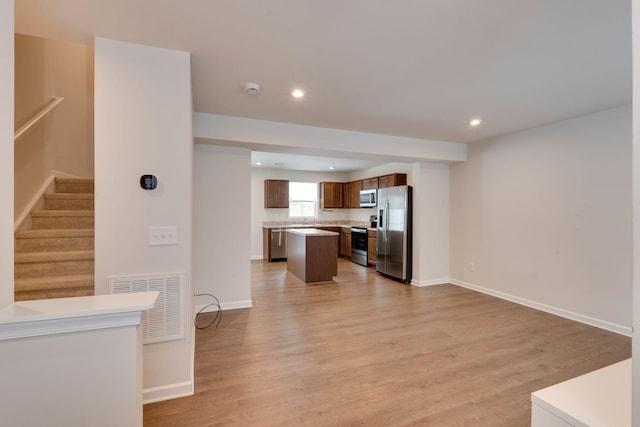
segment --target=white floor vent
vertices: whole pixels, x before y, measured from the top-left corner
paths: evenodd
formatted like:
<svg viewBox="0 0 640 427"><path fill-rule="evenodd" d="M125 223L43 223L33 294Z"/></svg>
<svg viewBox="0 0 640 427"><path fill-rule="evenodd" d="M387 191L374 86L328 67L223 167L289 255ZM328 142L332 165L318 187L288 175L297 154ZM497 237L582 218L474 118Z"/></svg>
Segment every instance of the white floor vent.
<svg viewBox="0 0 640 427"><path fill-rule="evenodd" d="M159 291L159 295L154 308L143 313L142 321L144 344L175 340L184 338L184 299L185 273L173 273L160 275L108 277L109 293L126 293L150 291Z"/></svg>

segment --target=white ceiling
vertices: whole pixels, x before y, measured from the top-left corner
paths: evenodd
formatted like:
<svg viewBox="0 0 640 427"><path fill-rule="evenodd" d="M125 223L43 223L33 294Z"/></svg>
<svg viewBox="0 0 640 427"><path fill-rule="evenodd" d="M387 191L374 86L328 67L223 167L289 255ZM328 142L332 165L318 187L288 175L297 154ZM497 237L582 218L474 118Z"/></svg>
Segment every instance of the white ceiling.
<svg viewBox="0 0 640 427"><path fill-rule="evenodd" d="M201 112L452 142L471 142L625 104L631 103L631 0L315 0L16 0L16 33L87 43L97 36L192 52L194 111ZM260 95L250 97L243 91L246 82L258 82L262 88ZM307 96L295 101L288 93L295 87L305 88ZM478 128L471 128L466 122L476 116L484 120Z"/></svg>

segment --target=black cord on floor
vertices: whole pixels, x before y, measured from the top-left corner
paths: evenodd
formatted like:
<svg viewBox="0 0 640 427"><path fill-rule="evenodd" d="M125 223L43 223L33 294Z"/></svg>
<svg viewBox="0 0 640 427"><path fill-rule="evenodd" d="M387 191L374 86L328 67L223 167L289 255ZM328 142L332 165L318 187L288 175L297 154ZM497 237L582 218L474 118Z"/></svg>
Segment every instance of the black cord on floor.
<svg viewBox="0 0 640 427"><path fill-rule="evenodd" d="M222 315L222 311L220 303L217 297L211 294L206 293L204 294L195 294L194 297L203 296L209 296L215 300L215 302L210 303L206 305L196 313L194 320L194 325L196 329L206 329L212 326L217 329L221 321ZM212 306L217 306L218 308L215 318L209 323L205 325L198 326L197 320L199 315L205 310Z"/></svg>

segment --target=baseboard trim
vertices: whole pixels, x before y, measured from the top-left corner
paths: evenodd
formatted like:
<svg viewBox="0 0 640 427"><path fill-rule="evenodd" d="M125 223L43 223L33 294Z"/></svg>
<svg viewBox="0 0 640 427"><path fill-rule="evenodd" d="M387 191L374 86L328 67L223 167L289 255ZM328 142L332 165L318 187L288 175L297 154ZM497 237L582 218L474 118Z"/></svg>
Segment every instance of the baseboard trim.
<svg viewBox="0 0 640 427"><path fill-rule="evenodd" d="M24 222L30 214L32 210L41 200L44 194L52 183L53 183L57 175L53 174L48 177L25 207L18 217L16 219L14 223L14 233L20 229Z"/></svg>
<svg viewBox="0 0 640 427"><path fill-rule="evenodd" d="M632 328L616 324L577 313L544 304L498 291L486 288L466 282L454 279L449 279L449 283L492 296L555 315L575 321L629 337L632 337Z"/></svg>
<svg viewBox="0 0 640 427"><path fill-rule="evenodd" d="M182 397L191 396L194 394L194 385L193 381L179 383L145 389L143 391L143 404L147 404L174 399Z"/></svg>
<svg viewBox="0 0 640 427"><path fill-rule="evenodd" d="M413 279L410 284L413 286L420 287L434 286L438 285L449 284L451 279L447 278L441 278L441 279L419 280L417 280Z"/></svg>
<svg viewBox="0 0 640 427"><path fill-rule="evenodd" d="M244 301L223 302L220 304L223 311L229 310L249 308L253 308L253 304L251 300L242 300ZM195 306L195 313L201 313L214 312L218 310L218 308L215 304L207 306L209 304L201 304Z"/></svg>
<svg viewBox="0 0 640 427"><path fill-rule="evenodd" d="M253 255L249 258L252 260L262 260L264 259L263 255Z"/></svg>
<svg viewBox="0 0 640 427"><path fill-rule="evenodd" d="M51 172L55 177L62 178L72 178L70 179L78 178L82 178L82 177L75 175L69 174L64 172L53 170Z"/></svg>

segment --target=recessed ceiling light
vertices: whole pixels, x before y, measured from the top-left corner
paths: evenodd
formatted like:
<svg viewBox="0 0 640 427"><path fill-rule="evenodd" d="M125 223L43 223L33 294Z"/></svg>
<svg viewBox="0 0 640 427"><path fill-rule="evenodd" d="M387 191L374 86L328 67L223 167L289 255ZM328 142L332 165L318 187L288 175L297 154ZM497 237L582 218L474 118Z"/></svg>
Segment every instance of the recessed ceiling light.
<svg viewBox="0 0 640 427"><path fill-rule="evenodd" d="M258 166L261 166L262 164L262 162L256 162L257 167Z"/></svg>
<svg viewBox="0 0 640 427"><path fill-rule="evenodd" d="M481 124L482 120L477 118L469 121L469 125L473 126L477 126Z"/></svg>
<svg viewBox="0 0 640 427"><path fill-rule="evenodd" d="M335 166L330 166L329 169L331 170L335 170Z"/></svg>
<svg viewBox="0 0 640 427"><path fill-rule="evenodd" d="M291 92L291 95L296 98L302 98L304 95L304 91L300 89L296 89Z"/></svg>

